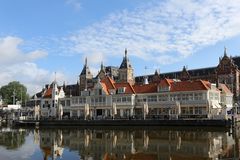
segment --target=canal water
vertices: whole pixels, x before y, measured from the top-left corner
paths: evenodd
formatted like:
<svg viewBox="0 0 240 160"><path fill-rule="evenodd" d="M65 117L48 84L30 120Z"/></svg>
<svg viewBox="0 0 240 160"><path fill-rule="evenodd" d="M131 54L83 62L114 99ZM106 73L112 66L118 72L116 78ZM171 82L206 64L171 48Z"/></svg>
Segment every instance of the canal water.
<svg viewBox="0 0 240 160"><path fill-rule="evenodd" d="M80 128L74 127L50 128L20 128L0 127L0 160L41 160L64 159L73 160L77 159L86 160L166 160L192 160L239 159L239 138L237 130L232 131L231 129L219 128L167 127L104 127Z"/></svg>

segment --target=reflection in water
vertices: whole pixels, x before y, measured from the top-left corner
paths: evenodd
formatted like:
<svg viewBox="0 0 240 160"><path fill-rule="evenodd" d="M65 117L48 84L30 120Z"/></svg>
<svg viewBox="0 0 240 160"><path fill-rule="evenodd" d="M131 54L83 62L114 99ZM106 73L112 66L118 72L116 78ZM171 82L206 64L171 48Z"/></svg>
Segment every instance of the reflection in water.
<svg viewBox="0 0 240 160"><path fill-rule="evenodd" d="M25 137L28 133L27 134L26 130L22 129L16 129L4 128L0 128L0 146L4 146L7 149L16 149L22 146L25 142Z"/></svg>
<svg viewBox="0 0 240 160"><path fill-rule="evenodd" d="M216 159L219 157L224 157L233 156L231 152L234 142L233 138L226 132L217 132L191 131L165 130L161 129L153 130L136 129L131 131L116 129L114 130L108 129L51 129L40 129L39 135L40 137L40 146L44 153L44 157L51 156L54 160L57 156L61 157L63 153L63 148L70 148L70 149L78 152L82 159L149 159L147 160L156 159L167 159L165 160L173 159Z"/></svg>
<svg viewBox="0 0 240 160"><path fill-rule="evenodd" d="M185 159L183 160L194 159L200 159L204 160L222 158L222 159L227 158L239 157L238 149L236 149L239 143L237 138L233 138L233 136L224 130L212 130L204 131L204 129L192 129L188 128L184 129L178 128L165 129L161 128L156 129L156 128L145 129L141 128L111 128L106 129L94 128L90 129L74 128L66 128L62 129L52 128L41 128L27 131L19 129L19 130L4 131L2 130L0 134L0 145L12 149L20 147L24 142L24 138L31 131L33 134L35 144L39 145L43 159L55 159L68 158L63 154L69 150L74 154L78 154L80 158L85 160L96 159L112 160L119 159L131 160L140 159L145 159L149 160L153 159L168 160Z"/></svg>

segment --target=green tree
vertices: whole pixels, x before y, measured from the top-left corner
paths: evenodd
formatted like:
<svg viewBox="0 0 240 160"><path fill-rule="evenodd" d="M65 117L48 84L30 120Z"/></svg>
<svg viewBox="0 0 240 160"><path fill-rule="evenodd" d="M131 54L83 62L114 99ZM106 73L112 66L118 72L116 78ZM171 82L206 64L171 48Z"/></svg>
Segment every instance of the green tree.
<svg viewBox="0 0 240 160"><path fill-rule="evenodd" d="M6 85L1 87L0 90L0 95L2 95L3 102L6 104L14 104L14 100L15 101L15 105L17 101L21 101L19 102L22 103L28 100L29 99L29 95L27 93L27 89L24 85L17 81L13 81L11 82Z"/></svg>

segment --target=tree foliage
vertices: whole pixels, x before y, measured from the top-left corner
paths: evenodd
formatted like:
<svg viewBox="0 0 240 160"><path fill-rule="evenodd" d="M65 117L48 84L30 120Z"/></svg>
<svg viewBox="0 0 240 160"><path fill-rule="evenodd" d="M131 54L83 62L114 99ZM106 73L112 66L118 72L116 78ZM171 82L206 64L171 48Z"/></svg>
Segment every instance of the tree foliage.
<svg viewBox="0 0 240 160"><path fill-rule="evenodd" d="M4 103L7 104L13 104L14 98L15 96L15 105L18 100L21 103L23 103L29 99L29 95L27 93L27 89L24 85L17 81L13 81L11 82L6 85L1 87L0 90L0 94L2 97Z"/></svg>

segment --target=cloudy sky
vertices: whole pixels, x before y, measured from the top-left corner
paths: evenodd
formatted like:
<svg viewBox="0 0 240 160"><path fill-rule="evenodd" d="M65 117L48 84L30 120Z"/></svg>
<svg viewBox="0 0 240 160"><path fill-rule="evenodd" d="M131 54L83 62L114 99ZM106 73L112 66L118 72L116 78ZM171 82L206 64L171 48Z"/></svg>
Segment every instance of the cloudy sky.
<svg viewBox="0 0 240 160"><path fill-rule="evenodd" d="M125 48L127 48L130 59L135 71L135 75L148 74L153 73L155 69L165 72L180 70L185 65L190 69L217 65L219 57L223 55L224 46L226 46L229 55L236 56L240 55L240 0L161 0L55 0L24 0L20 1L12 0L0 0L0 86L4 85L11 81L16 80L26 85L30 94L40 90L46 83L50 83L54 78L54 73L57 72L57 79L61 85L64 80L67 84L76 83L80 72L83 66L84 58L88 56L88 61L92 71L95 75L99 69L101 61L106 65L119 66L123 57Z"/></svg>

